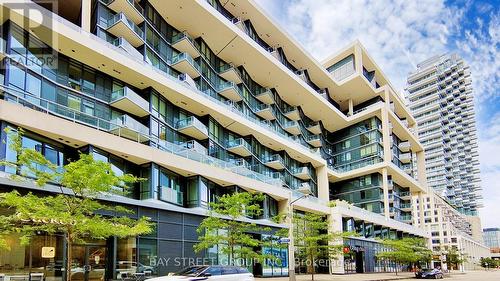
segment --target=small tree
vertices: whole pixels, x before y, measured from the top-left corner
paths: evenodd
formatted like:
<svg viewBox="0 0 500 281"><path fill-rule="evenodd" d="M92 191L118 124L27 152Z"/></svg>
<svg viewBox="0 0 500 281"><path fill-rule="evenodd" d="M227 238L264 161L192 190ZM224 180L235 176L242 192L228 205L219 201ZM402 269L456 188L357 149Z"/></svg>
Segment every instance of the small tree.
<svg viewBox="0 0 500 281"><path fill-rule="evenodd" d="M452 269L453 267L457 267L455 268L458 269L460 265L464 263L466 261L464 255L459 252L454 248L452 246L446 253L446 261L445 261L449 269Z"/></svg>
<svg viewBox="0 0 500 281"><path fill-rule="evenodd" d="M398 264L414 264L420 262L429 262L431 258L432 252L431 250L427 248L426 241L420 238L408 238L397 239L386 239L382 240L382 244L389 250L377 253L377 258L389 260L396 262L396 276L398 272L397 269Z"/></svg>
<svg viewBox="0 0 500 281"><path fill-rule="evenodd" d="M351 233L333 232L329 230L330 226L328 221L325 216L311 213L307 213L302 215L296 214L294 215L293 222L295 227L294 236L295 245L303 250L303 256L312 264L310 271L312 280L314 281L315 268L314 266L316 262L320 257L325 256L330 260L335 258L342 253L343 245L343 239L353 235Z"/></svg>
<svg viewBox="0 0 500 281"><path fill-rule="evenodd" d="M231 194L226 194L218 198L217 202L210 202L209 207L208 216L202 221L197 230L200 235L199 242L194 247L195 252L199 252L216 246L220 246L219 252L228 256L230 266L234 265L237 258L253 259L262 260L265 258L273 258L264 255L254 248L259 247L271 242L261 241L253 237L251 232L260 232L270 230L249 222L243 220L244 216L253 217L258 216L263 212L258 202L263 200L263 196L258 194L253 194L245 192L239 192Z"/></svg>
<svg viewBox="0 0 500 281"><path fill-rule="evenodd" d="M17 161L1 161L0 165L14 167L19 175L12 175L12 179L26 181L32 178L35 184L43 190L47 183L58 183L61 192L54 195L39 196L31 193L22 194L15 190L0 194L0 207L4 207L11 211L8 215L0 215L0 246L5 244L5 236L12 233L19 233L23 244L29 243L31 237L41 231L49 234L64 233L67 246L66 259L66 272L67 280L71 280L72 245L84 242L85 239L106 239L113 236L124 237L150 233L153 225L145 217L135 220L125 216L111 217L100 215L100 211L112 211L123 214L131 212L123 207L106 205L101 202L97 197L113 194L123 194L122 190L127 189L127 184L135 182L139 179L131 175L118 176L113 171L109 163L94 160L91 155L81 154L79 159L66 165L62 168L55 165L34 149L27 149L22 146L23 132L20 128L18 133L7 130L11 141L10 148L17 153Z"/></svg>

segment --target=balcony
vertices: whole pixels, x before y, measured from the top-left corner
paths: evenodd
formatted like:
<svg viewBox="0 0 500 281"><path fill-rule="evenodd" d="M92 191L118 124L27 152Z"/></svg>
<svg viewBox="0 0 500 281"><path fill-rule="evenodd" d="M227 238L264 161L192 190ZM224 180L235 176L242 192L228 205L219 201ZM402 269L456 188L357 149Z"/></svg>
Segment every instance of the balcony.
<svg viewBox="0 0 500 281"><path fill-rule="evenodd" d="M219 75L224 79L228 81L231 81L237 84L243 83L238 69L233 64L229 63L230 64L225 64L220 67L219 70Z"/></svg>
<svg viewBox="0 0 500 281"><path fill-rule="evenodd" d="M224 82L219 84L217 90L218 93L226 98L235 102L238 102L242 100L242 95L241 95L239 87L234 82L230 81L226 82Z"/></svg>
<svg viewBox="0 0 500 281"><path fill-rule="evenodd" d="M321 139L320 135L309 135L307 138L307 142L311 145L315 147L321 147L322 145Z"/></svg>
<svg viewBox="0 0 500 281"><path fill-rule="evenodd" d="M252 155L252 149L249 143L247 142L242 138L238 138L238 139L231 140L227 142L226 149L231 152L241 156L246 157Z"/></svg>
<svg viewBox="0 0 500 281"><path fill-rule="evenodd" d="M409 223L412 221L412 216L410 215L401 215L399 219L404 222Z"/></svg>
<svg viewBox="0 0 500 281"><path fill-rule="evenodd" d="M406 200L410 200L411 198L411 192L407 191L403 191L405 192L400 192L400 194L399 195L401 199Z"/></svg>
<svg viewBox="0 0 500 281"><path fill-rule="evenodd" d="M112 44L125 51L132 56L137 59L143 60L143 55L125 39L123 37L119 37L114 40L113 40Z"/></svg>
<svg viewBox="0 0 500 281"><path fill-rule="evenodd" d="M312 133L316 135L319 135L321 132L321 126L319 122L317 121L313 121L315 122L311 122L307 127L307 130Z"/></svg>
<svg viewBox="0 0 500 281"><path fill-rule="evenodd" d="M172 44L170 45L176 49L181 52L189 54L192 58L196 58L200 56L200 54L198 50L195 45L194 40L186 31L185 31L178 33L172 37Z"/></svg>
<svg viewBox="0 0 500 281"><path fill-rule="evenodd" d="M403 141L405 142L400 142L398 146L399 149L403 152L409 152L410 150L410 145L409 141Z"/></svg>
<svg viewBox="0 0 500 281"><path fill-rule="evenodd" d="M300 192L300 193L309 195L312 194L312 189L309 183L307 182L302 182L297 190Z"/></svg>
<svg viewBox="0 0 500 281"><path fill-rule="evenodd" d="M149 129L144 125L128 115L124 114L115 118L110 121L110 125L109 132L116 135L136 141L140 142L144 142L148 140L147 136L149 135Z"/></svg>
<svg viewBox="0 0 500 281"><path fill-rule="evenodd" d="M111 98L110 105L123 111L134 115L139 117L143 117L149 114L149 103L144 99L128 87L125 87L116 91L111 94Z"/></svg>
<svg viewBox="0 0 500 281"><path fill-rule="evenodd" d="M258 106L255 111L255 114L262 118L266 120L274 120L275 118L275 116L273 110L271 106L266 104L262 104Z"/></svg>
<svg viewBox="0 0 500 281"><path fill-rule="evenodd" d="M407 212L412 210L412 206L411 203L402 203L400 204L400 208L402 211L406 211Z"/></svg>
<svg viewBox="0 0 500 281"><path fill-rule="evenodd" d="M413 169L410 167L412 166L406 165L404 166L403 167L403 171L408 174L408 175L413 176Z"/></svg>
<svg viewBox="0 0 500 281"><path fill-rule="evenodd" d="M178 71L182 73L187 73L192 79L196 78L200 76L200 67L188 53L178 53L180 54L176 55L172 58L171 67Z"/></svg>
<svg viewBox="0 0 500 281"><path fill-rule="evenodd" d="M126 16L128 18L138 25L144 21L143 12L144 14L144 9L137 3L133 0L105 0L107 7L117 13L124 13Z"/></svg>
<svg viewBox="0 0 500 281"><path fill-rule="evenodd" d="M299 123L296 121L287 121L284 125L284 130L285 130L291 134L294 135L298 135L301 133Z"/></svg>
<svg viewBox="0 0 500 281"><path fill-rule="evenodd" d="M199 140L207 139L208 137L208 131L207 127L194 116L191 116L187 118L182 120L179 120L176 125L176 129L180 132L184 134L192 137Z"/></svg>
<svg viewBox="0 0 500 281"><path fill-rule="evenodd" d="M297 107L290 107L285 113L284 111L284 116L285 116L290 119L296 121L300 119L300 117L299 112Z"/></svg>
<svg viewBox="0 0 500 281"><path fill-rule="evenodd" d="M265 159L264 164L269 167L278 170L283 170L285 167L284 161L280 155L279 154L275 154Z"/></svg>
<svg viewBox="0 0 500 281"><path fill-rule="evenodd" d="M301 167L294 170L293 173L294 176L303 180L307 180L311 179L311 176L310 171L308 167Z"/></svg>
<svg viewBox="0 0 500 281"><path fill-rule="evenodd" d="M260 93L256 94L255 93L255 98L263 103L268 104L273 104L274 102L274 98L273 94L269 88L266 88L265 90Z"/></svg>
<svg viewBox="0 0 500 281"><path fill-rule="evenodd" d="M136 48L144 44L143 37L143 32L140 28L135 25L133 21L129 20L122 11L121 13L115 15L108 20L107 25L107 31L117 37L122 37L126 39L130 44Z"/></svg>
<svg viewBox="0 0 500 281"><path fill-rule="evenodd" d="M160 186L160 200L172 203L179 205L183 205L183 192L178 191L172 188L163 186Z"/></svg>
<svg viewBox="0 0 500 281"><path fill-rule="evenodd" d="M398 159L399 157L399 159L402 163L407 164L411 162L412 156L411 158L411 153L400 153Z"/></svg>

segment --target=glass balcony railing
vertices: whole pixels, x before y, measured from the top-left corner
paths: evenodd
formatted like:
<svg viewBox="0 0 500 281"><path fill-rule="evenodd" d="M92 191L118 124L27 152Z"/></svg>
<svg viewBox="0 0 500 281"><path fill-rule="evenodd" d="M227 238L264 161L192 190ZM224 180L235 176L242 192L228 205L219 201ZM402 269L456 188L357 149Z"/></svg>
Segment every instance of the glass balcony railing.
<svg viewBox="0 0 500 281"><path fill-rule="evenodd" d="M137 27L133 21L129 20L123 12L114 15L108 20L107 25L107 31L117 37L123 37L135 47L138 47L144 43L143 39L144 35L142 30L138 26Z"/></svg>
<svg viewBox="0 0 500 281"><path fill-rule="evenodd" d="M204 124L200 121L194 116L189 116L191 117L177 121L176 125L176 129L180 132L200 140L208 138L208 129L205 124Z"/></svg>
<svg viewBox="0 0 500 281"><path fill-rule="evenodd" d="M334 165L328 165L329 167L335 171L340 172L346 172L360 168L370 165L373 165L378 163L383 162L382 152L381 154L381 152L376 155L368 157L363 158L358 160L347 163L345 163Z"/></svg>
<svg viewBox="0 0 500 281"><path fill-rule="evenodd" d="M228 81L220 83L217 87L217 92L221 95L228 99L233 101L238 102L242 100L242 94L240 89L236 84L235 82L229 81Z"/></svg>
<svg viewBox="0 0 500 281"><path fill-rule="evenodd" d="M411 203L401 203L400 205L400 209L411 209L412 207Z"/></svg>
<svg viewBox="0 0 500 281"><path fill-rule="evenodd" d="M221 77L226 80L229 81L239 84L243 82L240 72L237 67L230 63L228 63L220 66L218 72Z"/></svg>
<svg viewBox="0 0 500 281"><path fill-rule="evenodd" d="M195 78L199 77L201 74L201 69L200 65L196 62L194 60L188 53L180 53L174 56L173 57L171 63L171 67L178 71L182 73L187 73L190 77Z"/></svg>
<svg viewBox="0 0 500 281"><path fill-rule="evenodd" d="M125 13L127 17L137 24L139 24L144 21L144 16L143 18L144 10L136 1L132 0L103 0L104 3L112 10L117 13L121 12Z"/></svg>
<svg viewBox="0 0 500 281"><path fill-rule="evenodd" d="M185 31L176 34L172 36L172 46L176 49L182 52L187 53L191 56L191 57L196 58L200 55L198 50L196 47L196 43L194 39Z"/></svg>
<svg viewBox="0 0 500 281"><path fill-rule="evenodd" d="M220 106L224 107L257 125L272 134L276 134L277 137L281 137L289 141L299 144L309 152L316 155L320 155L317 148L311 148L290 136L286 135L275 127L270 125L269 123L261 120L244 112L239 108L230 103L223 102L210 94L210 93L194 89L186 84L177 77L165 72L145 61L142 58L130 56L126 51L89 32L88 32L62 17L51 13L53 20L71 29L92 41L94 44L103 45L103 43L107 47L129 57L146 69L151 71L176 83L190 89L195 93L205 98L209 99ZM50 14L50 11L46 12Z"/></svg>
<svg viewBox="0 0 500 281"><path fill-rule="evenodd" d="M237 138L239 139L230 140L227 142L226 147L227 150L236 154L246 157L252 155L252 148L250 144L242 138Z"/></svg>
<svg viewBox="0 0 500 281"><path fill-rule="evenodd" d="M401 192L399 193L400 197L411 197L411 192L407 191L403 191L405 192Z"/></svg>
<svg viewBox="0 0 500 281"><path fill-rule="evenodd" d="M177 190L169 187L161 186L160 189L160 200L172 203L179 205L183 205L184 200L183 193L183 192Z"/></svg>
<svg viewBox="0 0 500 281"><path fill-rule="evenodd" d="M134 115L141 117L145 116L149 114L149 102L140 96L128 87L124 87L111 93L110 105L114 107L118 108L125 112L128 112Z"/></svg>
<svg viewBox="0 0 500 281"><path fill-rule="evenodd" d="M110 122L111 124L109 131L113 133L116 132L121 132L120 136L134 140L135 139L142 136L146 136L149 134L149 128L144 125L133 118L126 114L113 118ZM143 141L145 141L149 138L143 137Z"/></svg>
<svg viewBox="0 0 500 281"><path fill-rule="evenodd" d="M233 172L240 175L272 185L283 187L281 179L271 175L266 175L251 171L241 171L241 166L230 162L224 161L214 157L209 156L202 152L191 149L186 149L187 146L183 144L174 144L149 135L148 128L141 124L139 126L133 118L123 117L116 118L113 122L80 112L76 110L39 97L36 97L26 92L0 85L0 97L7 101L33 109L37 111L53 115L100 130L113 133L119 136L124 136L124 132L130 132L135 126L137 138L132 140L141 143L150 140L152 146L166 152L174 154L191 160ZM189 123L189 121L183 122L180 123ZM130 127L123 127L126 125Z"/></svg>
<svg viewBox="0 0 500 281"><path fill-rule="evenodd" d="M297 121L287 121L283 126L284 129L288 132L293 135L297 135L301 134L301 132L299 124Z"/></svg>
<svg viewBox="0 0 500 281"><path fill-rule="evenodd" d="M110 43L122 49L128 53L130 55L134 56L134 58L138 59L142 59L143 57L143 55L123 37L119 37L115 39Z"/></svg>
<svg viewBox="0 0 500 281"><path fill-rule="evenodd" d="M308 180L312 178L310 171L311 170L307 167L298 167L294 169L293 168L292 172L294 176L299 178L303 180Z"/></svg>
<svg viewBox="0 0 500 281"><path fill-rule="evenodd" d="M264 164L269 167L273 168L277 170L281 170L285 168L285 166L283 158L278 154L275 154L268 157L264 160Z"/></svg>
<svg viewBox="0 0 500 281"><path fill-rule="evenodd" d="M306 139L309 144L315 147L321 147L322 145L321 136L319 135L308 135Z"/></svg>

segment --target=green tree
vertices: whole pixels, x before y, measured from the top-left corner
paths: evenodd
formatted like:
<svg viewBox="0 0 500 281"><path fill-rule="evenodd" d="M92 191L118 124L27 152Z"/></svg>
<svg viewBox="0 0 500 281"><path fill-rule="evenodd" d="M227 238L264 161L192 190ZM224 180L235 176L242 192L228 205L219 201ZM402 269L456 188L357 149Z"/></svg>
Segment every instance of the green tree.
<svg viewBox="0 0 500 281"><path fill-rule="evenodd" d="M266 258L273 258L264 255L255 249L265 246L270 241L261 241L255 238L251 233L266 231L271 230L244 220L244 217L254 217L259 216L262 212L259 202L263 200L263 196L258 194L253 194L246 192L237 192L232 194L226 194L217 198L217 202L210 202L209 207L208 216L202 221L197 230L200 236L199 241L194 247L195 252L199 252L217 246L219 247L219 253L227 256L230 265L234 265L237 259L249 259L262 260Z"/></svg>
<svg viewBox="0 0 500 281"><path fill-rule="evenodd" d="M386 239L382 240L382 244L389 250L377 253L377 258L382 259L393 261L399 264L415 264L421 262L429 262L432 256L432 252L427 246L425 239L419 238L411 238L407 237L400 239ZM396 276L397 274L397 267L396 265Z"/></svg>
<svg viewBox="0 0 500 281"><path fill-rule="evenodd" d="M309 269L311 275L311 279L314 281L315 265L319 258L325 257L330 260L335 259L342 253L343 245L343 239L353 235L353 233L333 232L330 231L330 225L325 216L312 213L306 213L304 214L295 214L293 220L295 228L294 231L294 237L295 245L298 249L302 257L307 261L306 264L310 264Z"/></svg>
<svg viewBox="0 0 500 281"><path fill-rule="evenodd" d="M496 260L489 257L485 258L484 257L480 259L480 263L481 267L486 268L495 268L499 265L499 261Z"/></svg>
<svg viewBox="0 0 500 281"><path fill-rule="evenodd" d="M452 246L446 253L446 261L445 261L449 269L456 268L454 269L458 269L460 265L464 263L466 261L464 255L459 252L454 248Z"/></svg>
<svg viewBox="0 0 500 281"><path fill-rule="evenodd" d="M15 190L0 194L0 208L6 208L10 211L5 215L0 215L0 246L5 245L5 236L14 233L20 234L22 243L27 244L35 233L40 232L51 234L59 233L64 235L67 244L66 261L66 272L67 280L71 280L72 245L76 243L83 243L85 239L106 239L113 236L124 237L150 233L153 225L144 217L137 220L124 216L131 212L125 208L102 203L98 198L114 194L123 194L130 184L140 179L130 175L117 176L113 171L109 163L94 160L91 155L80 154L79 159L60 167L56 166L36 150L24 148L22 144L23 132L20 128L18 132L7 130L10 141L10 148L16 152L17 157L16 161L1 161L0 165L16 168L18 174L11 177L16 180L32 181L42 190L46 191L47 183L57 183L61 192L40 196L32 193L22 194ZM114 217L101 215L102 211L112 211L123 215Z"/></svg>

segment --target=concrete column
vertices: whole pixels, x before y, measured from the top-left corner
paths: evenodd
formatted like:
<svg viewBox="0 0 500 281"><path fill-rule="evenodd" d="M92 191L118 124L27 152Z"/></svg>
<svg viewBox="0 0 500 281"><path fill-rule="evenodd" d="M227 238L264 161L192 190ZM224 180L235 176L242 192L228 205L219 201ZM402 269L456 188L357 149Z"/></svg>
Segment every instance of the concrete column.
<svg viewBox="0 0 500 281"><path fill-rule="evenodd" d="M389 126L390 126L389 119L388 110L389 110L387 105L386 107L382 108L381 114L382 120L382 128L383 146L384 158L383 158L386 165L390 164L392 160L391 143L391 136Z"/></svg>
<svg viewBox="0 0 500 281"><path fill-rule="evenodd" d="M355 70L358 74L362 75L363 71L362 56L362 51L360 46L356 44L354 48L354 52L355 66Z"/></svg>
<svg viewBox="0 0 500 281"><path fill-rule="evenodd" d="M418 151L420 152L416 152L417 164L417 174L419 183L423 186L426 191L428 189L427 182L426 172L425 159L425 155L424 151Z"/></svg>
<svg viewBox="0 0 500 281"><path fill-rule="evenodd" d="M330 201L329 194L329 183L327 170L327 166L325 165L317 168L316 169L317 180L318 192L318 198L322 200L329 201Z"/></svg>
<svg viewBox="0 0 500 281"><path fill-rule="evenodd" d="M350 99L348 101L348 116L352 116L354 114L353 111L354 111L353 108L353 101L354 100Z"/></svg>
<svg viewBox="0 0 500 281"><path fill-rule="evenodd" d="M424 229L425 224L424 215L424 208L425 204L424 200L425 198L422 192L420 192L418 193L419 205L419 212L420 222L419 227L423 229Z"/></svg>
<svg viewBox="0 0 500 281"><path fill-rule="evenodd" d="M390 218L389 208L389 186L388 177L387 168L383 168L382 171L382 185L383 189L384 205L384 215L387 219Z"/></svg>
<svg viewBox="0 0 500 281"><path fill-rule="evenodd" d="M329 232L333 233L338 232L343 232L342 216L339 211L337 207L332 207L328 218L330 226ZM332 260L330 260L330 274L345 274L344 267L344 259L343 254L337 256ZM343 244L343 241L336 241L330 242L334 245Z"/></svg>
<svg viewBox="0 0 500 281"><path fill-rule="evenodd" d="M86 31L89 32L91 32L91 0L82 0L81 3L82 3L81 10L81 28Z"/></svg>

